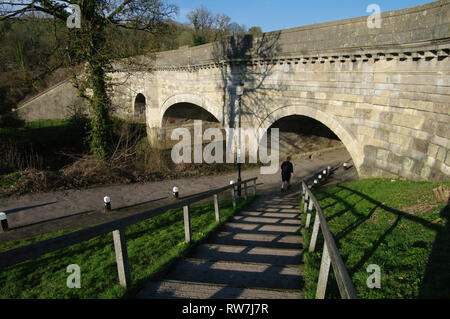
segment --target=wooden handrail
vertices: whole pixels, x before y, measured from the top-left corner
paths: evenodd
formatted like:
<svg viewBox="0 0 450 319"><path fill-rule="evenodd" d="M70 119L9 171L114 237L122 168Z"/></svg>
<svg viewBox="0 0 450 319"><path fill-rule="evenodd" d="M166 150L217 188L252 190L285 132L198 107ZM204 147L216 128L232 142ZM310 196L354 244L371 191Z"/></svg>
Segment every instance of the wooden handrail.
<svg viewBox="0 0 450 319"><path fill-rule="evenodd" d="M234 192L236 186L243 185L247 188L247 183L253 182L254 186L254 195L256 195L256 182L257 178L252 178L247 180L220 188L196 194L182 200L154 209L130 216L63 235L0 253L0 269L6 268L31 259L77 244L108 233L112 232L113 236L120 283L123 287L128 287L130 278L126 245L125 232L126 227L136 224L163 214L170 210L183 208L185 213L185 219L186 241L189 242L191 238L190 229L190 219L189 208L192 204L212 196L214 197L216 222L220 220L218 198L218 194L231 189ZM236 198L233 196L233 206L236 207Z"/></svg>
<svg viewBox="0 0 450 319"><path fill-rule="evenodd" d="M316 213L313 230L310 242L309 252L314 252L319 230L321 230L324 238L324 246L319 277L316 294L316 299L324 299L325 295L330 266L331 265L333 269L341 296L344 299L358 299L357 294L341 256L336 245L333 235L330 231L325 217L317 200L311 191L307 186L303 180L302 183L302 194L306 210L307 207L307 221L306 228L309 228L313 208L315 209Z"/></svg>

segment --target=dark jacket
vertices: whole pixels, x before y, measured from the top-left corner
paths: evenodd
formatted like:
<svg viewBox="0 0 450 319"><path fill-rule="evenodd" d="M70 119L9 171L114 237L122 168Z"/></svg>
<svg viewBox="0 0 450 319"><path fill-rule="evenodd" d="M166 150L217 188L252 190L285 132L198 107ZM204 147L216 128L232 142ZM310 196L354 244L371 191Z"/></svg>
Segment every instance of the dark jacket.
<svg viewBox="0 0 450 319"><path fill-rule="evenodd" d="M281 171L283 176L290 176L293 172L293 164L291 162L287 161L283 163L282 163L281 167Z"/></svg>

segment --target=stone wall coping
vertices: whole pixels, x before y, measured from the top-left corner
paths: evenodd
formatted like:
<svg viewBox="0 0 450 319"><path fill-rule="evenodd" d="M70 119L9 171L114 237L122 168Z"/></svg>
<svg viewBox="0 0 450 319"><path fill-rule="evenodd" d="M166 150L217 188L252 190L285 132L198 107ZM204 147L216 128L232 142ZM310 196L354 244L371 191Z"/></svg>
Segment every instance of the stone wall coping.
<svg viewBox="0 0 450 319"><path fill-rule="evenodd" d="M315 24L297 27L280 30L276 31L269 32L266 34L273 34L279 32L284 33L293 33L301 31L314 30L332 26L337 26L362 22L366 21L368 16L362 16L358 17ZM381 18L391 18L403 16L428 10L441 6L450 4L450 0L441 0L425 4L408 8L386 12L381 12Z"/></svg>
<svg viewBox="0 0 450 319"><path fill-rule="evenodd" d="M12 111L15 112L25 107L30 103L49 92L58 87L69 82L70 82L71 78L67 78L53 85L33 96L25 100L20 101L17 108Z"/></svg>
<svg viewBox="0 0 450 319"><path fill-rule="evenodd" d="M267 58L237 59L231 59L218 61L207 61L203 63L188 65L168 65L156 66L151 70L158 71L184 71L193 72L203 69L222 68L231 65L270 65L297 64L301 63L306 64L323 63L327 62L332 63L336 62L344 63L349 61L354 62L362 61L363 62L376 62L382 60L395 60L406 61L411 60L415 61L423 59L429 61L438 58L448 58L450 51L450 43L435 43L429 42L425 44L421 43L416 46L401 46L397 48L369 48L365 50L361 48L351 51L347 49L340 52L316 53L297 55L280 55L275 57Z"/></svg>
<svg viewBox="0 0 450 319"><path fill-rule="evenodd" d="M264 38L277 37L276 44L282 52L272 53L277 56L293 57L300 54L311 55L331 54L335 52L347 52L355 54L361 51L381 50L388 53L396 50L419 46L430 46L437 50L443 45L445 49L449 47L450 37L448 15L442 14L450 9L450 0L442 0L431 3L410 8L382 13L381 18L390 20L387 26L383 28L379 38L372 30L364 26L367 16L323 23L277 31L265 33ZM219 60L218 56L222 56L223 48L229 51L231 46L235 48L230 51L243 51L248 53L244 47L251 44L254 48L261 38L243 40L240 44L243 48L237 49L237 41L231 37L224 41L206 44L194 47L185 47L170 51L156 53L156 67L162 67L188 65L202 65L210 63L214 60ZM394 33L398 31L391 26L410 24L415 25L420 12L429 20L426 24L415 29L414 36L407 32L399 32L395 38L389 38ZM343 26L335 36L347 40L340 47L339 42L328 43L334 37L313 41L321 29L328 28L323 34L330 33L331 29L339 26ZM315 48L309 48L306 44L314 43ZM359 38L352 45L351 38Z"/></svg>

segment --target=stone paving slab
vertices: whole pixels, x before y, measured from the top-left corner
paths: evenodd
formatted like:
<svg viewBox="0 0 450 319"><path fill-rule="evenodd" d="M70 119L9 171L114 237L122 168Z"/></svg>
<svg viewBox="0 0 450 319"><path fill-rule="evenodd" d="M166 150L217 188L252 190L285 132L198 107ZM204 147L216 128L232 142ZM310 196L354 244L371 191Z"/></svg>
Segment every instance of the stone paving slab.
<svg viewBox="0 0 450 319"><path fill-rule="evenodd" d="M205 244L197 248L192 256L194 258L203 258L212 261L216 261L220 260L225 261L248 262L255 263L263 263L275 265L284 265L289 264L298 265L302 263L302 251L298 249L274 248L270 248L250 246L239 246L219 244Z"/></svg>
<svg viewBox="0 0 450 319"><path fill-rule="evenodd" d="M206 283L223 284L234 287L245 288L265 288L288 289L302 289L302 277L300 267L295 265L287 266L282 266L259 263L233 262L227 261L214 261L191 259L184 259L175 266L165 277L165 279L174 280Z"/></svg>
<svg viewBox="0 0 450 319"><path fill-rule="evenodd" d="M241 231L246 231L256 233L266 232L280 234L278 233L292 234L299 233L299 226L284 226L268 225L264 225L252 223L235 223L231 222L224 225L223 230L226 231L236 232Z"/></svg>
<svg viewBox="0 0 450 319"><path fill-rule="evenodd" d="M259 217L253 217L237 216L232 219L232 220L238 222L248 223L265 224L265 225L272 224L282 224L297 225L301 225L301 221L298 219L273 218Z"/></svg>
<svg viewBox="0 0 450 319"><path fill-rule="evenodd" d="M302 249L303 237L299 235L287 235L265 234L234 233L230 232L221 232L210 239L210 243L220 244L241 245L248 245L263 247L274 248L297 249Z"/></svg>
<svg viewBox="0 0 450 319"><path fill-rule="evenodd" d="M300 218L300 214L290 213L292 214L280 213L271 213L257 212L243 211L245 212L241 212L238 216L246 216L263 217L267 217L272 218L270 217L287 218L298 219Z"/></svg>
<svg viewBox="0 0 450 319"><path fill-rule="evenodd" d="M149 285L138 294L136 298L145 299L301 299L305 297L301 292L297 291L266 289L244 288L228 287L230 286L214 284L214 285L195 282L174 281L164 280L165 281L150 282Z"/></svg>

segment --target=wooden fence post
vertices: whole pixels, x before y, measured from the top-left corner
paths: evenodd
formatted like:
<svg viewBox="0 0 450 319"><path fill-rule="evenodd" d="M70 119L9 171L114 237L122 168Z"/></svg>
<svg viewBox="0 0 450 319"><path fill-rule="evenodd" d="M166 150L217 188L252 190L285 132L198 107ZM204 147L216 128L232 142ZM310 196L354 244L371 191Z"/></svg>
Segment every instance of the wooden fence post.
<svg viewBox="0 0 450 319"><path fill-rule="evenodd" d="M306 194L304 185L302 182L302 198L301 198L303 205L305 201L305 192Z"/></svg>
<svg viewBox="0 0 450 319"><path fill-rule="evenodd" d="M235 188L233 184L231 190L232 196L233 208L236 208L236 199Z"/></svg>
<svg viewBox="0 0 450 319"><path fill-rule="evenodd" d="M215 214L216 222L219 223L220 221L220 214L218 198L218 194L215 194L214 196L214 200Z"/></svg>
<svg viewBox="0 0 450 319"><path fill-rule="evenodd" d="M244 200L247 201L248 197L247 183L245 181L244 186Z"/></svg>
<svg viewBox="0 0 450 319"><path fill-rule="evenodd" d="M319 215L316 208L315 220L314 223L313 231L311 237L310 243L309 252L314 252L320 227L320 220Z"/></svg>
<svg viewBox="0 0 450 319"><path fill-rule="evenodd" d="M186 243L189 243L191 240L191 232L190 213L190 209L189 205L183 207L184 213L184 221L185 235L185 239Z"/></svg>
<svg viewBox="0 0 450 319"><path fill-rule="evenodd" d="M330 267L331 261L328 249L326 242L325 241L322 257L320 270L318 284L317 283L316 299L325 299L325 296Z"/></svg>
<svg viewBox="0 0 450 319"><path fill-rule="evenodd" d="M305 192L304 203L304 212L307 212L307 208L309 196L308 192Z"/></svg>
<svg viewBox="0 0 450 319"><path fill-rule="evenodd" d="M311 197L309 200L309 203L307 213L306 227L307 228L311 227L310 226L310 222L311 220L313 205L313 201Z"/></svg>
<svg viewBox="0 0 450 319"><path fill-rule="evenodd" d="M128 257L126 243L125 233L124 229L121 229L113 231L113 236L115 252L117 266L120 285L126 289L130 282L130 273L128 261Z"/></svg>

